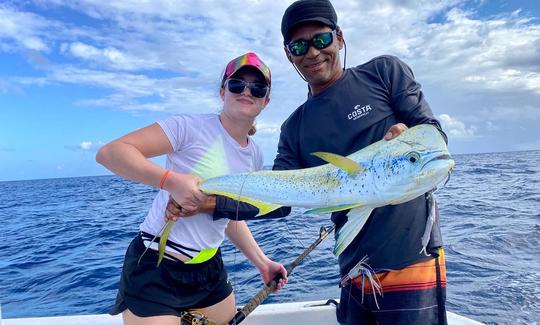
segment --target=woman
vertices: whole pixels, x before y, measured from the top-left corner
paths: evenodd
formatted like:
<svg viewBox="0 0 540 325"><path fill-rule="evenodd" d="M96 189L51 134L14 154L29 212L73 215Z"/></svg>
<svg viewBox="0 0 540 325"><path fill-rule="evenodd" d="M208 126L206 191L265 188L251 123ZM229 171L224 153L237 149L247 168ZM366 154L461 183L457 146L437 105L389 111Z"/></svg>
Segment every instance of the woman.
<svg viewBox="0 0 540 325"><path fill-rule="evenodd" d="M199 191L198 183L203 179L229 173L250 171L262 168L262 158L260 150L250 137L255 119L268 103L271 81L270 69L253 53L247 53L229 62L226 67L220 90L223 108L220 114L174 116L126 135L106 145L99 150L96 160L118 175L131 180L160 188L144 221L140 226L140 231L127 250L116 303L110 314L123 313L124 324L179 324L181 312L188 310L196 310L218 324L227 323L235 314L235 300L231 285L228 281L219 249L225 234L258 269L264 282L269 283L277 273L283 276L279 289L287 282L285 267L268 259L258 246L244 221L221 219L214 221L212 217L215 207L215 199ZM167 219L176 221L169 234L164 258L158 268L157 241ZM173 218L165 213L169 196L182 208L182 212L191 218ZM166 169L155 164L147 158L167 154Z"/></svg>

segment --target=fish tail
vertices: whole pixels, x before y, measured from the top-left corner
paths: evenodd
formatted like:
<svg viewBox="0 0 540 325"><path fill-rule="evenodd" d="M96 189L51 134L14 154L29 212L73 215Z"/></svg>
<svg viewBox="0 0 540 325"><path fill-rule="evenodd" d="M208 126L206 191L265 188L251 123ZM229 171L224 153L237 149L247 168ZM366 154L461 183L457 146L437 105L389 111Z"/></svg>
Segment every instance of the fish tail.
<svg viewBox="0 0 540 325"><path fill-rule="evenodd" d="M174 225L174 221L170 220L169 220L166 225L165 230L164 228L163 232L160 237L158 248L158 258L157 265L159 268L159 266L162 261L164 257L166 244L171 230Z"/></svg>

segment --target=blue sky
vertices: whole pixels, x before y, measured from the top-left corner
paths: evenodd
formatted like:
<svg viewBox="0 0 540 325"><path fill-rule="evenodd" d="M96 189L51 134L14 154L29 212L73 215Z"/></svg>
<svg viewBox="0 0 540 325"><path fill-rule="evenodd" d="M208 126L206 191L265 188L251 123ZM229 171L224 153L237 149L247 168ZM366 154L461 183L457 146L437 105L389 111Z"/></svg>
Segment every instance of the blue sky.
<svg viewBox="0 0 540 325"><path fill-rule="evenodd" d="M280 124L305 99L306 87L283 55L280 27L281 15L291 1L139 1L63 0L7 1L0 1L0 180L12 180L101 175L110 173L95 162L94 155L100 146L126 133L173 114L218 112L221 106L218 95L219 79L227 60L249 51L256 51L273 70L272 100L258 120L257 142L263 147L266 164L271 164L276 150ZM421 84L434 113L441 121L450 139L450 150L455 153L472 153L540 149L540 136L536 130L540 120L540 4L536 1L461 1L457 0L417 1L382 0L376 1L341 0L334 2L347 43L347 66L358 65L380 54L396 55L410 65Z"/></svg>

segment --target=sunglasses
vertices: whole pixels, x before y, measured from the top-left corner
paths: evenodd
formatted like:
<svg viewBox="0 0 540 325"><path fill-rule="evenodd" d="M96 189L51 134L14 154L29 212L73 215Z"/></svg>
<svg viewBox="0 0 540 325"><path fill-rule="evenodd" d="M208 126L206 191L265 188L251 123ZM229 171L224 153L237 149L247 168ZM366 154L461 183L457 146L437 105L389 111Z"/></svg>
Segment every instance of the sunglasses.
<svg viewBox="0 0 540 325"><path fill-rule="evenodd" d="M232 93L239 94L243 92L246 87L250 90L252 96L258 98L263 98L267 95L269 88L267 84L256 82L247 82L241 79L231 78L226 80L226 85L228 90Z"/></svg>
<svg viewBox="0 0 540 325"><path fill-rule="evenodd" d="M290 53L294 56L301 56L306 54L309 51L310 45L319 50L326 48L332 44L335 32L335 30L329 32L325 32L317 34L310 40L301 39L293 41L287 44L287 48Z"/></svg>

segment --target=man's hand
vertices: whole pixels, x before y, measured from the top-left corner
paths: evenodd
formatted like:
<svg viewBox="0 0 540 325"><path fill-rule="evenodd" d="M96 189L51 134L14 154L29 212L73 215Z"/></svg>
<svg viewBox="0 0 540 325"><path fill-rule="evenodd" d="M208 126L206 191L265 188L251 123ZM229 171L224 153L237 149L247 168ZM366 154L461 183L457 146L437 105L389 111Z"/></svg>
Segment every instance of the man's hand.
<svg viewBox="0 0 540 325"><path fill-rule="evenodd" d="M385 133L384 139L388 141L389 140L393 139L400 135L403 131L407 130L408 128L405 124L401 123L397 123L399 124L392 125L386 134Z"/></svg>

